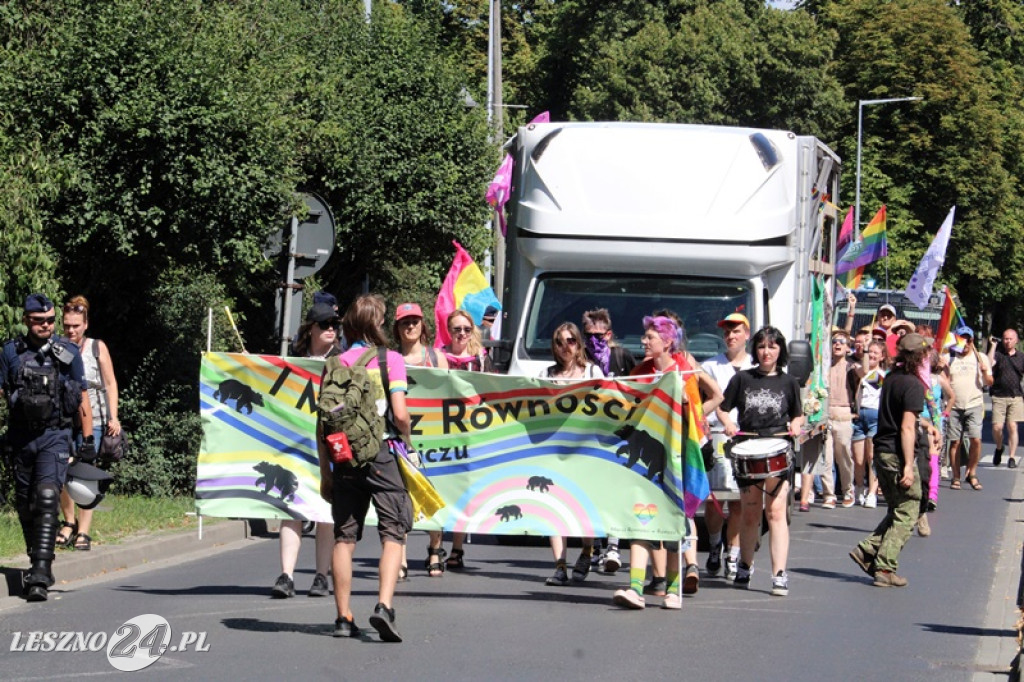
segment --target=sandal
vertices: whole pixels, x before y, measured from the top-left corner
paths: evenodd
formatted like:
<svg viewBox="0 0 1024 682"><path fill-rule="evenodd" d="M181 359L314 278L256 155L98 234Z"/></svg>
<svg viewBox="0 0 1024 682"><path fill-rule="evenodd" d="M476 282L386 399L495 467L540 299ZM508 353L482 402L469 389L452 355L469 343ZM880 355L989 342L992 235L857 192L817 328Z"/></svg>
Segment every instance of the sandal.
<svg viewBox="0 0 1024 682"><path fill-rule="evenodd" d="M961 488L961 484L959 480L952 480L950 485L950 489L955 490L960 490Z"/></svg>
<svg viewBox="0 0 1024 682"><path fill-rule="evenodd" d="M74 549L74 545L78 530L78 522L70 523L66 521L61 522L61 531L65 528L70 528L71 530L69 534L65 536L59 531L55 541L55 547L61 548Z"/></svg>
<svg viewBox="0 0 1024 682"><path fill-rule="evenodd" d="M450 570L460 570L465 568L464 559L464 550L460 548L456 549L453 548L446 561L446 567Z"/></svg>
<svg viewBox="0 0 1024 682"><path fill-rule="evenodd" d="M91 551L91 537L85 533L78 533L75 538L74 545L74 549L77 551Z"/></svg>
<svg viewBox="0 0 1024 682"><path fill-rule="evenodd" d="M429 577L442 577L445 570L445 565L443 559L444 550L440 548L428 548L428 556L426 562L426 567ZM431 560L436 557L436 561Z"/></svg>
<svg viewBox="0 0 1024 682"><path fill-rule="evenodd" d="M983 488L978 479L974 474L970 476L966 477L968 484L975 490L982 490Z"/></svg>

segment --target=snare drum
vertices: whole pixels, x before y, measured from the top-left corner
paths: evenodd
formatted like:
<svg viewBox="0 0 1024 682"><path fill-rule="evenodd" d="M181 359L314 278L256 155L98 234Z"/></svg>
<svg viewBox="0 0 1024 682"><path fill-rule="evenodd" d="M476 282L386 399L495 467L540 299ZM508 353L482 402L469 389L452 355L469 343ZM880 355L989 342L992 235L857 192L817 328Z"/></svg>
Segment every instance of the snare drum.
<svg viewBox="0 0 1024 682"><path fill-rule="evenodd" d="M792 455L790 443L787 439L773 438L757 438L736 443L732 446L730 455L733 461L735 479L762 480L788 472L792 461Z"/></svg>

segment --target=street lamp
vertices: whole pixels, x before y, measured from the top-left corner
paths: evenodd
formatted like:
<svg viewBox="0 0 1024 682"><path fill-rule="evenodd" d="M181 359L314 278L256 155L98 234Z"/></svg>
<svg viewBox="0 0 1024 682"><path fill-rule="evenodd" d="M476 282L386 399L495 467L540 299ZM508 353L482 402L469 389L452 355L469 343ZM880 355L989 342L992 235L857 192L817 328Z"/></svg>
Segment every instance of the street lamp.
<svg viewBox="0 0 1024 682"><path fill-rule="evenodd" d="M899 102L916 101L924 99L919 96L866 100L858 100L858 118L857 141L856 155L857 159L856 172L855 219L855 230L859 235L860 225L860 194L861 172L862 132L862 115L863 107L872 105Z"/></svg>

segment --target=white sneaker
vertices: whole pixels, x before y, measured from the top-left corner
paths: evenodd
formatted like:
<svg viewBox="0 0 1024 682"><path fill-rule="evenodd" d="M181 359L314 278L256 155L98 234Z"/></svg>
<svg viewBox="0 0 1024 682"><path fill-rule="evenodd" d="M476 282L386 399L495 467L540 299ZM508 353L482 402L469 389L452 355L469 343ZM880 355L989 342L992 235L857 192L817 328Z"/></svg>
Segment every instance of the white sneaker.
<svg viewBox="0 0 1024 682"><path fill-rule="evenodd" d="M727 555L724 562L725 566L725 573L724 577L727 582L734 582L738 573L738 559Z"/></svg>
<svg viewBox="0 0 1024 682"><path fill-rule="evenodd" d="M941 466L940 469L941 478L944 480L951 480L951 468L948 466Z"/></svg>
<svg viewBox="0 0 1024 682"><path fill-rule="evenodd" d="M613 574L617 572L621 566L621 557L617 547L611 545L605 552L602 564L602 572L609 574Z"/></svg>
<svg viewBox="0 0 1024 682"><path fill-rule="evenodd" d="M772 585L771 594L775 596L787 596L789 591L788 586L788 575L784 570L780 570L776 575L772 577Z"/></svg>
<svg viewBox="0 0 1024 682"><path fill-rule="evenodd" d="M670 593L666 595L661 606L662 609L667 609L676 610L681 609L681 605L682 601L680 595L676 593Z"/></svg>
<svg viewBox="0 0 1024 682"><path fill-rule="evenodd" d="M645 608L645 598L637 593L633 589L618 589L614 594L613 599L613 603L623 608L640 610Z"/></svg>
<svg viewBox="0 0 1024 682"><path fill-rule="evenodd" d="M864 506L867 494L867 490L862 490L857 496L857 502L859 506Z"/></svg>
<svg viewBox="0 0 1024 682"><path fill-rule="evenodd" d="M877 495L873 494L869 494L865 496L864 508L877 508Z"/></svg>

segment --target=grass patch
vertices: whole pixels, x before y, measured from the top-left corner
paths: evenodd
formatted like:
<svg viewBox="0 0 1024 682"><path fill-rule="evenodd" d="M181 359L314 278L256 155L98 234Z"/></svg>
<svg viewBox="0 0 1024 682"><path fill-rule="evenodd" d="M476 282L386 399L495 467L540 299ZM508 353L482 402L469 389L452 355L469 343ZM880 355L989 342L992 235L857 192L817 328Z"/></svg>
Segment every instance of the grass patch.
<svg viewBox="0 0 1024 682"><path fill-rule="evenodd" d="M94 544L115 544L126 538L136 535L198 528L197 516L186 516L187 512L195 511L195 500L191 497L148 497L107 495L95 511L90 532ZM14 557L25 553L24 541L16 513L12 510L0 512L0 557ZM207 524L217 519L203 519Z"/></svg>

